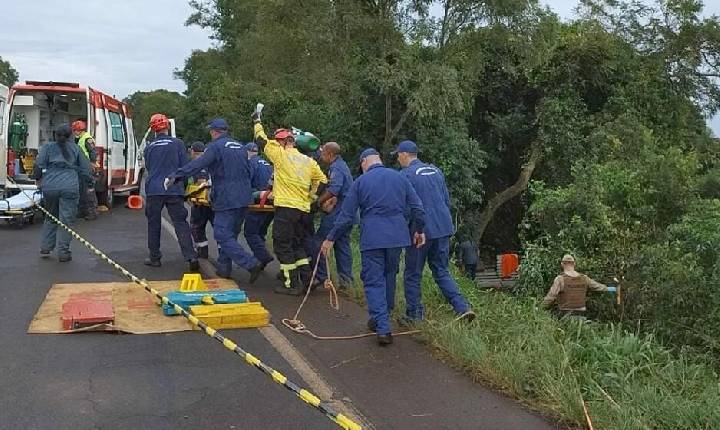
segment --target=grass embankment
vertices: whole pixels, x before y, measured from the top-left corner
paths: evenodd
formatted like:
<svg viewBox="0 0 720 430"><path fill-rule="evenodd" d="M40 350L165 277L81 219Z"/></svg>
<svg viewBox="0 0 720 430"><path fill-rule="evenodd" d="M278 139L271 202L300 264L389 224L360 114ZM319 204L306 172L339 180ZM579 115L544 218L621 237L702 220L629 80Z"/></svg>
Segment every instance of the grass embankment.
<svg viewBox="0 0 720 430"><path fill-rule="evenodd" d="M478 316L471 326L452 322L453 314L426 270L423 282L423 296L426 309L426 321L423 325L423 339L433 351L462 369L474 379L493 386L536 410L574 427L586 427L582 401L586 404L595 429L720 429L720 383L714 368L696 356L674 355L649 335L636 335L616 327L597 323L583 324L573 321L559 321L542 310L537 310L535 299L514 297L502 293L481 291L468 281L460 278L459 283ZM359 254L355 252L356 286L347 292L352 297L360 300L363 296L358 272ZM402 276L399 276L397 312L403 312Z"/></svg>

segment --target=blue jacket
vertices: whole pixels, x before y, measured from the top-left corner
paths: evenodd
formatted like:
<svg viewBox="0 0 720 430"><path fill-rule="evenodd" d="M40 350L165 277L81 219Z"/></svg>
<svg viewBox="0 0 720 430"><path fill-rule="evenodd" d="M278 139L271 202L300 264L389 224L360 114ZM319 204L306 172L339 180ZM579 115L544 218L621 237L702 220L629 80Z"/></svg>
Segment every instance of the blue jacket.
<svg viewBox="0 0 720 430"><path fill-rule="evenodd" d="M355 180L345 198L341 210L327 239L334 241L352 227L358 208L360 211L361 225L360 247L361 251L389 248L406 247L411 244L410 234L405 216L408 212L416 232L423 232L425 217L421 201L411 185L399 172L385 167L381 164L377 164L370 167L368 171Z"/></svg>
<svg viewBox="0 0 720 430"><path fill-rule="evenodd" d="M182 183L175 183L165 191L164 186L164 180L171 175L178 169L187 164L189 159L185 146L182 140L163 134L159 134L156 138L145 147L144 153L145 167L147 171L147 177L145 186L146 196L152 196L163 195L180 196L184 196L184 188Z"/></svg>
<svg viewBox="0 0 720 430"><path fill-rule="evenodd" d="M346 196L350 189L353 183L352 175L346 162L339 156L331 164L328 171L329 181L326 190L338 199L335 209L330 213L333 214L338 213Z"/></svg>
<svg viewBox="0 0 720 430"><path fill-rule="evenodd" d="M251 182L253 171L248 159L247 152L244 148L243 144L235 140L225 133L208 144L203 154L183 167L177 170L168 176L177 179L193 176L204 169L208 171L212 182L211 197L212 208L219 211L246 207L251 203L252 197Z"/></svg>
<svg viewBox="0 0 720 430"><path fill-rule="evenodd" d="M90 184L92 177L90 171L90 166L88 160L81 152L77 145L69 141L65 143L68 157L65 157L59 144L54 142L49 143L40 147L39 153L35 164L33 178L41 180L40 187L42 191L56 191L73 190L79 193L79 188L80 180Z"/></svg>
<svg viewBox="0 0 720 430"><path fill-rule="evenodd" d="M450 210L450 201L449 194L442 171L435 166L428 164L416 159L411 162L409 166L401 170L402 174L410 181L422 202L425 212L425 233L428 240L450 236L455 233Z"/></svg>
<svg viewBox="0 0 720 430"><path fill-rule="evenodd" d="M252 189L260 191L264 191L269 189L271 184L273 173L273 169L272 165L260 156L254 156L249 161L253 171L252 182Z"/></svg>

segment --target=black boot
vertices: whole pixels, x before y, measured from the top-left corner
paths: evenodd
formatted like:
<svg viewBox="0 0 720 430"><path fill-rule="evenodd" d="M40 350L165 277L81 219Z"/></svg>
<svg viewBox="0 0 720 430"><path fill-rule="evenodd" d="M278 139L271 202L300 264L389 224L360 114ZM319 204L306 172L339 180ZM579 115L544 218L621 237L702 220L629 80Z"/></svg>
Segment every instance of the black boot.
<svg viewBox="0 0 720 430"><path fill-rule="evenodd" d="M199 265L199 261L196 259L192 259L188 261L188 270L191 272L199 272L200 267Z"/></svg>
<svg viewBox="0 0 720 430"><path fill-rule="evenodd" d="M198 258L208 259L209 254L208 247L209 246L205 246L201 247L198 247L197 250Z"/></svg>
<svg viewBox="0 0 720 430"><path fill-rule="evenodd" d="M161 265L161 261L159 260L154 260L150 258L146 258L143 263L147 266L154 267L160 267Z"/></svg>
<svg viewBox="0 0 720 430"><path fill-rule="evenodd" d="M393 343L392 333L387 333L389 334L382 335L378 334L377 337L378 344L382 347L387 346Z"/></svg>
<svg viewBox="0 0 720 430"><path fill-rule="evenodd" d="M264 267L261 262L257 264L257 265L250 269L249 270L250 276L249 283L252 284L257 280L259 276L263 271Z"/></svg>
<svg viewBox="0 0 720 430"><path fill-rule="evenodd" d="M370 318L367 322L367 328L372 332L376 332L377 330L377 322L372 318Z"/></svg>

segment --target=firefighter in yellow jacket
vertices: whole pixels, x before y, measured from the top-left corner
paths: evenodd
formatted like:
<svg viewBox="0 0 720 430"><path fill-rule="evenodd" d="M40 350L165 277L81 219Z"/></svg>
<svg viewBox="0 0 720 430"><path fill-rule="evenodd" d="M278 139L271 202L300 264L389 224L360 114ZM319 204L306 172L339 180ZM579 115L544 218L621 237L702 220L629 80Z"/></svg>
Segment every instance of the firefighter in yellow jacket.
<svg viewBox="0 0 720 430"><path fill-rule="evenodd" d="M310 258L306 251L306 245L313 233L313 222L311 212L311 205L317 197L317 189L321 183L327 183L327 178L315 160L299 152L295 145L294 135L288 129L277 129L272 140L268 138L260 121L260 113L256 111L252 117L254 124L254 134L256 142L264 153L266 159L274 165L274 176L273 189L275 212L273 231L273 248L279 262L284 281L282 286L275 287L275 293L300 295L309 284L311 273Z"/></svg>
<svg viewBox="0 0 720 430"><path fill-rule="evenodd" d="M562 257L561 264L564 272L556 277L551 288L543 300L542 305L545 308L551 308L554 304L561 315L583 315L586 310L586 295L588 290L600 292L608 291L613 293L617 290L615 286L607 286L596 281L583 274L579 273L575 270L575 258L571 255L567 254Z"/></svg>

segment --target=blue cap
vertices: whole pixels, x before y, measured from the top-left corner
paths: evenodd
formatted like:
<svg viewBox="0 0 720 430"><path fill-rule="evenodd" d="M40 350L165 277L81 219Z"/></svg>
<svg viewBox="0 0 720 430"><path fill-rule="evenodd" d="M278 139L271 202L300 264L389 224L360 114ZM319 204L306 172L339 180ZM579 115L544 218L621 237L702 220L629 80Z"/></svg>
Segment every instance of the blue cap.
<svg viewBox="0 0 720 430"><path fill-rule="evenodd" d="M406 140L399 143L397 147L391 154L394 155L401 152L416 154L418 153L418 148L415 142L410 140Z"/></svg>
<svg viewBox="0 0 720 430"><path fill-rule="evenodd" d="M224 118L214 118L207 126L207 128L211 130L228 130L229 128L227 122Z"/></svg>
<svg viewBox="0 0 720 430"><path fill-rule="evenodd" d="M359 158L360 162L361 162L366 158L373 155L380 155L376 149L372 148L368 148L364 150L363 150Z"/></svg>
<svg viewBox="0 0 720 430"><path fill-rule="evenodd" d="M249 152L259 152L259 149L257 144L253 142L252 142L245 144L245 150Z"/></svg>
<svg viewBox="0 0 720 430"><path fill-rule="evenodd" d="M205 144L203 142L197 141L195 142L193 142L190 148L192 151L197 152L204 152L205 148Z"/></svg>

